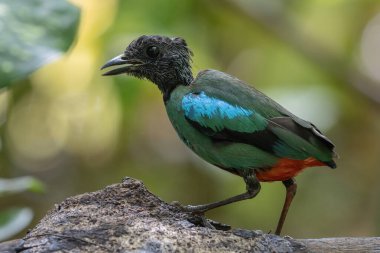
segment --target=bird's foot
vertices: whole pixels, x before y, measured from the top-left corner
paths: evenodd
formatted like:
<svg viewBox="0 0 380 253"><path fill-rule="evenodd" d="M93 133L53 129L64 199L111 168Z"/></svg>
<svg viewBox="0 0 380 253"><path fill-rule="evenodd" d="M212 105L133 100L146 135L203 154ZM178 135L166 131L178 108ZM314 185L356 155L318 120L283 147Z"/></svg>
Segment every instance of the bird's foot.
<svg viewBox="0 0 380 253"><path fill-rule="evenodd" d="M206 217L202 215L196 215L188 218L187 220L197 226L200 226L205 227L211 229L216 229Z"/></svg>
<svg viewBox="0 0 380 253"><path fill-rule="evenodd" d="M208 228L218 230L227 231L231 229L231 226L226 224L225 224L215 221L208 219L205 216L201 215L196 215L189 217L187 220L197 226L207 227Z"/></svg>
<svg viewBox="0 0 380 253"><path fill-rule="evenodd" d="M226 231L231 229L230 225L225 224L215 221L208 219L204 216L204 214L208 209L203 205L194 206L192 205L183 205L179 202L178 201L174 201L170 204L176 207L185 212L193 214L187 220L195 225L205 227L212 229L221 230Z"/></svg>

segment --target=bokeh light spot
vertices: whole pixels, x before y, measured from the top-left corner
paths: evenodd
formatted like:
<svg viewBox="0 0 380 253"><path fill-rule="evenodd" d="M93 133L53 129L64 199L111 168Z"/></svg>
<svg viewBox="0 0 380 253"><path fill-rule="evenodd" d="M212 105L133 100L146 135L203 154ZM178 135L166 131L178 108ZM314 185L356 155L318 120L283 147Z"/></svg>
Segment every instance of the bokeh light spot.
<svg viewBox="0 0 380 253"><path fill-rule="evenodd" d="M380 12L368 23L363 33L361 43L361 58L365 69L369 76L376 80L380 81Z"/></svg>

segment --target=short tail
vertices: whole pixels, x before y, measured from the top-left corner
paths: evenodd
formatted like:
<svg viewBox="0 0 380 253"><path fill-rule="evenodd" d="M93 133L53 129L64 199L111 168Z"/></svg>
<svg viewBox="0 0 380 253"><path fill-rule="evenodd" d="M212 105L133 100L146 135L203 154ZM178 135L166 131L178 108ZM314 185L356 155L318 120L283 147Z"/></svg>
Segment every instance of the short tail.
<svg viewBox="0 0 380 253"><path fill-rule="evenodd" d="M336 161L330 160L332 161L324 162L324 163L332 169L335 169L337 166L335 162Z"/></svg>

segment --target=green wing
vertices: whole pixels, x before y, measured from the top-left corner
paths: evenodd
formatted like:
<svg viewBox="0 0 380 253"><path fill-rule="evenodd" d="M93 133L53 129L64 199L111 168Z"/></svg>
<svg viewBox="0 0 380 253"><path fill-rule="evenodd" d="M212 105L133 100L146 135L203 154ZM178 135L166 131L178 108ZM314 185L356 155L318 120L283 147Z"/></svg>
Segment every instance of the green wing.
<svg viewBox="0 0 380 253"><path fill-rule="evenodd" d="M302 159L313 157L332 167L336 166L332 160L334 154L333 150L334 146L317 128L310 123L295 116L265 95L235 78L219 71L207 70L199 74L192 84L192 92L184 96L182 100L182 108L188 121L202 133L211 137L214 141L237 142L249 144L281 158Z"/></svg>

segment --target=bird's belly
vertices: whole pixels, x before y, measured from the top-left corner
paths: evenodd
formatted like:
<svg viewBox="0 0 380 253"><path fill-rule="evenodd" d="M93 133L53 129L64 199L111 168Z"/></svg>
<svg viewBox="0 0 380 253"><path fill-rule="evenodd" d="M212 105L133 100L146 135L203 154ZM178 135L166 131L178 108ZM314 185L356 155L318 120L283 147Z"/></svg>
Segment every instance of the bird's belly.
<svg viewBox="0 0 380 253"><path fill-rule="evenodd" d="M304 160L296 160L285 158L280 159L274 166L268 169L262 170L257 170L256 175L259 180L263 182L272 181L282 181L287 180L294 177L307 167L324 166L325 164L311 157Z"/></svg>

